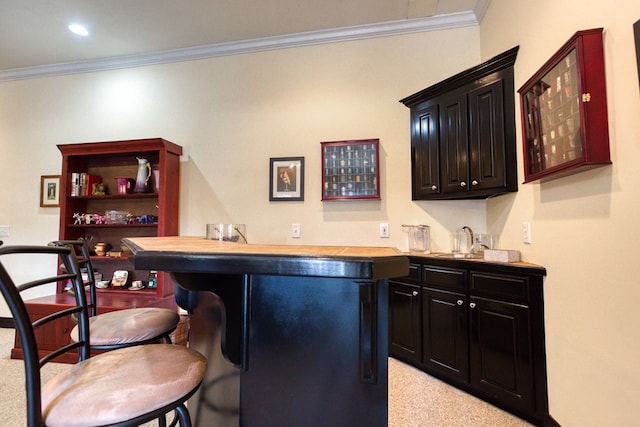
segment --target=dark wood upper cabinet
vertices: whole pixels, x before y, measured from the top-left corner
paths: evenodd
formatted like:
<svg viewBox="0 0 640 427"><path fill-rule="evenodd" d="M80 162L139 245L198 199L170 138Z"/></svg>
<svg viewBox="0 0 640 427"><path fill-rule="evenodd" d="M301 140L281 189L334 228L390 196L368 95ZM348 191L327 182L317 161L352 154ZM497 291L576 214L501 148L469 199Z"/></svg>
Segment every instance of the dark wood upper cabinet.
<svg viewBox="0 0 640 427"><path fill-rule="evenodd" d="M504 193L517 191L516 145L513 65L518 51L517 46L477 66L467 70L401 100L411 111L412 195L412 200L431 199L468 199L485 198Z"/></svg>

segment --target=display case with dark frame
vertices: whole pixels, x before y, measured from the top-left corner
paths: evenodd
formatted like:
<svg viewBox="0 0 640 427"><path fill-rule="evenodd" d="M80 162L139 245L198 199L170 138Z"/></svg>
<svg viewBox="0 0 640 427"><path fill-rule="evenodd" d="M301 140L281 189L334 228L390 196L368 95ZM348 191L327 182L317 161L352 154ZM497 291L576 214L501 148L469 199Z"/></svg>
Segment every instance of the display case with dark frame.
<svg viewBox="0 0 640 427"><path fill-rule="evenodd" d="M609 139L602 28L576 32L518 91L520 95L523 138L523 151L525 183L537 180L549 180L599 166L610 164Z"/></svg>
<svg viewBox="0 0 640 427"><path fill-rule="evenodd" d="M636 56L638 71L638 79L640 84L640 20L639 20L635 22L633 26L634 30L635 46L636 52Z"/></svg>
<svg viewBox="0 0 640 427"><path fill-rule="evenodd" d="M325 142L321 142L322 152L322 200L380 199L379 166L379 139L368 139L366 140L356 140Z"/></svg>

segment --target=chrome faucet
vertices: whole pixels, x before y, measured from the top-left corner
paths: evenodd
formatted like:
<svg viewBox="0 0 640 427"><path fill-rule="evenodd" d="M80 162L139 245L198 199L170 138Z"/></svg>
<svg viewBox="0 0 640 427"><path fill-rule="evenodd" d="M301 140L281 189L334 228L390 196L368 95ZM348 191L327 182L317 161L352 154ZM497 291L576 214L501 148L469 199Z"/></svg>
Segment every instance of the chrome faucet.
<svg viewBox="0 0 640 427"><path fill-rule="evenodd" d="M469 234L470 238L470 246L472 246L474 242L474 236L473 232L471 228L467 226L463 226L462 229L463 230L464 230Z"/></svg>

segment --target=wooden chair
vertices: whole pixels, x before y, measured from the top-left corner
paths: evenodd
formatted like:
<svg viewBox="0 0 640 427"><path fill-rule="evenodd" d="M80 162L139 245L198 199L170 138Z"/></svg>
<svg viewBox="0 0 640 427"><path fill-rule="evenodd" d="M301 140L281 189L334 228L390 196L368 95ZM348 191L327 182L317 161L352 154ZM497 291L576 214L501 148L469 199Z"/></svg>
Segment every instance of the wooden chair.
<svg viewBox="0 0 640 427"><path fill-rule="evenodd" d="M86 269L87 279L84 284L89 287L89 325L92 350L110 350L143 344L162 342L171 343L170 335L178 325L180 318L176 311L164 308L154 307L148 307L127 309L98 314L96 283L94 272L90 257L90 252L84 240L62 240L49 243L55 246L70 246L76 254L81 269ZM72 328L70 335L72 340L78 340L79 332L79 326Z"/></svg>
<svg viewBox="0 0 640 427"><path fill-rule="evenodd" d="M65 246L2 246L0 250L0 290L12 314L17 332L23 347L28 427L105 425L134 426L156 419L164 426L164 415L175 410L181 426L191 426L191 421L185 402L200 386L208 362L200 353L182 346L167 344L149 344L116 349L90 358L89 311L78 261L72 250ZM32 322L20 292L71 280L77 304L71 308L62 306L60 311ZM34 329L44 327L65 316L77 316L78 340L64 345L40 359ZM78 351L78 363L70 366L69 370L59 374L45 384L41 382L40 369L60 354L69 351ZM8 271L15 257L36 267L16 271L13 276L24 277L62 262L66 272L47 276L42 274L17 283Z"/></svg>

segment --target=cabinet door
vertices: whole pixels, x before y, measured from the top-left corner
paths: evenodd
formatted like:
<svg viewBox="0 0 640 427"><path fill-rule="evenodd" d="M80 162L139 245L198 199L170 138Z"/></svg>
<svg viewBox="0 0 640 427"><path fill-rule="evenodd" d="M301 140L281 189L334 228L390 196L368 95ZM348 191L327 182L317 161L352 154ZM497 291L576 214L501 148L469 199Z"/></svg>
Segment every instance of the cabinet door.
<svg viewBox="0 0 640 427"><path fill-rule="evenodd" d="M468 382L468 350L467 319L465 299L466 295L422 287L423 321L423 365L429 369L458 382Z"/></svg>
<svg viewBox="0 0 640 427"><path fill-rule="evenodd" d="M481 392L518 410L529 412L535 409L532 376L533 367L530 340L530 319L529 308L525 305L507 303L475 297L470 298L470 325L471 329L470 362L470 384Z"/></svg>
<svg viewBox="0 0 640 427"><path fill-rule="evenodd" d="M505 162L505 140L503 94L503 80L500 79L489 84L474 89L469 92L469 111L470 129L469 133L470 175L470 185L472 190L506 187Z"/></svg>
<svg viewBox="0 0 640 427"><path fill-rule="evenodd" d="M412 284L390 281L389 286L389 349L390 355L411 361L416 363L420 363L422 355L420 328L421 313L420 308L420 287Z"/></svg>
<svg viewBox="0 0 640 427"><path fill-rule="evenodd" d="M412 125L411 136L412 168L412 199L414 200L440 193L440 175L438 141L438 104L434 102L422 104L413 109L411 121Z"/></svg>
<svg viewBox="0 0 640 427"><path fill-rule="evenodd" d="M458 93L454 92L439 98L440 110L439 120L440 126L440 148L442 193L466 191L469 187L468 178L468 146L467 101L466 93Z"/></svg>

